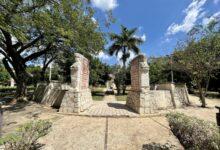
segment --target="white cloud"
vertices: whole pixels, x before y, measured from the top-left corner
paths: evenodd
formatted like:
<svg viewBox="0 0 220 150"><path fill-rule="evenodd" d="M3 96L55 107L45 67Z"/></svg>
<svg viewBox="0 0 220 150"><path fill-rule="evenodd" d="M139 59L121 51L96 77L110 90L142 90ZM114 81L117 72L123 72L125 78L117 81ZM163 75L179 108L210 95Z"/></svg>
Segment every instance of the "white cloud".
<svg viewBox="0 0 220 150"><path fill-rule="evenodd" d="M220 11L218 12L217 12L210 17L207 17L202 20L202 24L204 25L208 25L211 21L218 20L220 20Z"/></svg>
<svg viewBox="0 0 220 150"><path fill-rule="evenodd" d="M204 16L205 12L204 12L202 7L203 7L207 0L193 0L189 6L184 10L184 12L186 15L182 23L180 24L173 23L169 26L167 31L167 35L171 35L175 34L179 32L188 32L192 29L195 24L197 20L203 16Z"/></svg>
<svg viewBox="0 0 220 150"><path fill-rule="evenodd" d="M117 0L91 0L93 6L98 8L102 10L103 11L109 11L115 9L118 5Z"/></svg>
<svg viewBox="0 0 220 150"><path fill-rule="evenodd" d="M143 36L134 35L134 37L142 39L145 43L146 39L146 34L141 35Z"/></svg>
<svg viewBox="0 0 220 150"><path fill-rule="evenodd" d="M141 38L145 43L146 39L146 35L144 33L141 37Z"/></svg>
<svg viewBox="0 0 220 150"><path fill-rule="evenodd" d="M96 25L97 21L94 17L90 18L92 19L93 23L95 23Z"/></svg>
<svg viewBox="0 0 220 150"><path fill-rule="evenodd" d="M161 44L167 43L171 42L172 39L171 38L166 36L166 37L163 38Z"/></svg>
<svg viewBox="0 0 220 150"><path fill-rule="evenodd" d="M214 0L214 4L218 4L220 1L220 0Z"/></svg>
<svg viewBox="0 0 220 150"><path fill-rule="evenodd" d="M117 58L116 56L117 62L121 65L119 66L123 66L123 63L121 59L122 55L122 54L121 50L118 54ZM127 61L126 64L127 66L129 64L131 60L132 60L136 57L135 53L131 52L130 51L130 56Z"/></svg>
<svg viewBox="0 0 220 150"><path fill-rule="evenodd" d="M97 57L101 60L109 60L110 58L111 57L107 54L101 51L101 53L100 51Z"/></svg>

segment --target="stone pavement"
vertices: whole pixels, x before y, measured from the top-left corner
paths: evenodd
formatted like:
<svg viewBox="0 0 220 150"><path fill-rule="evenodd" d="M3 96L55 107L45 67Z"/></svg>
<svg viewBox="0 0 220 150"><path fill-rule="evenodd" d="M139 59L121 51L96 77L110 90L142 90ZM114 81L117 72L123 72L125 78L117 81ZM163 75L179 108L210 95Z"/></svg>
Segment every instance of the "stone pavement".
<svg viewBox="0 0 220 150"><path fill-rule="evenodd" d="M144 144L154 142L164 144L168 142L173 145L176 145L178 150L182 150L183 149L181 145L175 136L171 132L167 121L165 117L139 118L124 118L94 117L72 116L62 116L64 117L53 123L52 129L50 133L38 141L45 146L42 147L43 150L141 150Z"/></svg>
<svg viewBox="0 0 220 150"><path fill-rule="evenodd" d="M93 106L84 112L83 111L80 115L90 116L99 117L119 117L117 116L124 117L135 117L140 115L134 112L134 111L130 109L126 106L125 105L126 102L124 101L116 101L116 99L114 95L106 95L103 100L104 101L95 101L93 102Z"/></svg>

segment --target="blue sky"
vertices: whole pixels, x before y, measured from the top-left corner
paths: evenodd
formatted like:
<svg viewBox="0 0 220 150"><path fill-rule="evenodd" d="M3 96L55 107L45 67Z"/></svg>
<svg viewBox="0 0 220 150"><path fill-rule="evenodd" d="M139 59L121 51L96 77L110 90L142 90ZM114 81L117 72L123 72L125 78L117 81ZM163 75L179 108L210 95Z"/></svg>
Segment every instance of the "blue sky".
<svg viewBox="0 0 220 150"><path fill-rule="evenodd" d="M121 24L126 26L129 28L137 27L138 29L137 36L139 36L146 40L143 45L140 46L141 51L147 56L160 56L164 55L169 54L173 51L175 47L177 42L185 37L187 32L196 24L207 24L210 20L220 18L220 0L91 0L93 6L97 12L95 18L101 25L102 30L107 33L110 32L119 33ZM114 18L116 18L116 23L112 24L109 28L104 27L103 22L104 18L106 17L105 12L109 10L112 10ZM119 63L115 57L110 57L104 53L100 53L99 57L102 61L111 64Z"/></svg>

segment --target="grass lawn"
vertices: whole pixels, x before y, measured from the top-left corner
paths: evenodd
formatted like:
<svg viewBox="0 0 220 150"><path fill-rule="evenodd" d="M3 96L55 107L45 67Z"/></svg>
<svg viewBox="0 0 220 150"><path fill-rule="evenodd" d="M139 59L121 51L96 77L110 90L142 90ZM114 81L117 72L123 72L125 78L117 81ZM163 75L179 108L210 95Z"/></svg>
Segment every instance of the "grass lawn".
<svg viewBox="0 0 220 150"><path fill-rule="evenodd" d="M127 97L127 95L116 95L116 100L119 101L126 101Z"/></svg>
<svg viewBox="0 0 220 150"><path fill-rule="evenodd" d="M92 90L92 97L94 101L102 101L104 97L105 93L104 94L104 89L102 88L97 88L93 87Z"/></svg>

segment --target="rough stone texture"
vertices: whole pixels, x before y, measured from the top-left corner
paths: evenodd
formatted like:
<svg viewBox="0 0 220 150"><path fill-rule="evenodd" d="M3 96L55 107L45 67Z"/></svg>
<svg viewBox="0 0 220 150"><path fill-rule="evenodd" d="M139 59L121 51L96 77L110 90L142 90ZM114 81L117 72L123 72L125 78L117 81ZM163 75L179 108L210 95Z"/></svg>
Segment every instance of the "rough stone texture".
<svg viewBox="0 0 220 150"><path fill-rule="evenodd" d="M63 91L62 88L61 83L57 82L52 82L48 84L44 83L39 83L37 86L33 95L33 100L35 100L37 102L44 104L48 106L55 107L59 108L62 101L62 99L65 93L64 89Z"/></svg>
<svg viewBox="0 0 220 150"><path fill-rule="evenodd" d="M132 60L131 65L131 90L134 91L144 91L149 90L149 68L146 57L144 55L140 55L138 56Z"/></svg>
<svg viewBox="0 0 220 150"><path fill-rule="evenodd" d="M154 113L161 109L180 108L188 104L189 104L188 93L185 85L177 87L173 84L165 84L157 85L155 89L156 90L150 90L149 81L149 66L148 66L146 57L142 55L138 56L132 60L131 65L131 90L128 94L126 105L140 114L145 114Z"/></svg>
<svg viewBox="0 0 220 150"><path fill-rule="evenodd" d="M83 111L89 108L92 104L92 100L91 91L89 88L89 61L85 57L78 53L75 53L75 58L76 62L71 66L71 88L67 88L67 90L62 101L61 106L59 111L61 112L68 113L74 113L72 112L78 113Z"/></svg>
<svg viewBox="0 0 220 150"><path fill-rule="evenodd" d="M155 109L152 107L156 106L154 105L155 101L150 101L148 97L149 97L149 93L148 95L150 89L149 82L149 66L148 66L146 57L144 55L140 55L138 56L132 60L131 65L131 90L128 94L126 105L137 112L141 114L148 113L153 113Z"/></svg>
<svg viewBox="0 0 220 150"><path fill-rule="evenodd" d="M91 92L89 88L89 61L83 56L81 54L75 53L75 58L76 62L71 66L71 83L70 85L64 84L62 84L58 82L52 82L48 84L42 83L37 85L37 87L34 93L33 100L40 103L45 104L45 105L54 107L59 108L59 111L65 113L74 113L72 112L78 113L83 111L90 107L92 104L92 99Z"/></svg>

